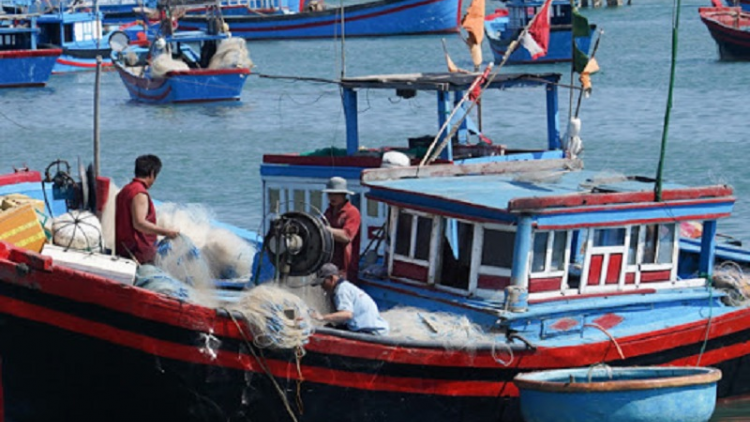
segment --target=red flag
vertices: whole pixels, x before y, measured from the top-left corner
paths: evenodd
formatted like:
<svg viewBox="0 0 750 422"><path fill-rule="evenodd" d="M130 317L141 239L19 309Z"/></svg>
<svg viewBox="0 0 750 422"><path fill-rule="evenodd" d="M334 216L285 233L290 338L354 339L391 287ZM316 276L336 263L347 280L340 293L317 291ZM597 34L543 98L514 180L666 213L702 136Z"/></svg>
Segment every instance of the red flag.
<svg viewBox="0 0 750 422"><path fill-rule="evenodd" d="M528 50L534 60L547 54L549 44L550 32L550 24L549 7L552 0L546 0L542 7L536 15L526 34L522 38L521 42L524 48Z"/></svg>

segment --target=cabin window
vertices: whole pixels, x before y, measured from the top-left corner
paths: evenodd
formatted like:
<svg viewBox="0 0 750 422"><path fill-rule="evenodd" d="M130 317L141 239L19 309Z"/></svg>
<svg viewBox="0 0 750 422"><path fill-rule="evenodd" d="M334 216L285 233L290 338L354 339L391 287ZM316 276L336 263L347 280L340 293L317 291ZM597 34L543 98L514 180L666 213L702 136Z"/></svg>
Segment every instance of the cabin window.
<svg viewBox="0 0 750 422"><path fill-rule="evenodd" d="M268 196L269 200L268 204L270 208L269 211L272 212L276 212L279 206L280 200L280 190L278 189L269 189L268 192Z"/></svg>
<svg viewBox="0 0 750 422"><path fill-rule="evenodd" d="M512 268L512 264L513 260L515 243L515 232L509 231L489 229L484 229L481 265L503 268Z"/></svg>
<svg viewBox="0 0 750 422"><path fill-rule="evenodd" d="M367 200L367 216L375 218L379 217L379 203L376 201L371 200Z"/></svg>
<svg viewBox="0 0 750 422"><path fill-rule="evenodd" d="M439 277L437 283L443 286L464 290L468 290L470 281L472 257L472 253L474 238L474 224L446 218L441 245L442 255L442 264Z"/></svg>
<svg viewBox="0 0 750 422"><path fill-rule="evenodd" d="M631 229L629 246L628 253L628 265L635 265L637 262L637 258L639 238L640 228L639 226L632 226Z"/></svg>
<svg viewBox="0 0 750 422"><path fill-rule="evenodd" d="M593 247L621 246L625 244L625 236L626 232L625 228L608 228L606 229L599 229L595 230L593 242Z"/></svg>
<svg viewBox="0 0 750 422"><path fill-rule="evenodd" d="M407 212L401 211L398 216L397 222L396 241L394 253L403 257L409 258L422 261L429 261L430 253L430 247L433 219L427 216L412 214Z"/></svg>
<svg viewBox="0 0 750 422"><path fill-rule="evenodd" d="M545 273L561 271L565 269L568 243L568 231L540 231L535 233L532 248L532 254L531 273Z"/></svg>
<svg viewBox="0 0 750 422"><path fill-rule="evenodd" d="M64 41L62 42L66 42L66 43L75 41L74 36L74 29L72 24L68 24L64 25Z"/></svg>
<svg viewBox="0 0 750 422"><path fill-rule="evenodd" d="M306 207L306 199L305 190L295 189L293 191L293 200L292 209L301 211L305 211Z"/></svg>
<svg viewBox="0 0 750 422"><path fill-rule="evenodd" d="M318 190L311 190L310 193L310 203L314 211L322 213L323 211L322 191Z"/></svg>
<svg viewBox="0 0 750 422"><path fill-rule="evenodd" d="M657 224L655 225L645 225L645 232L644 249L642 263L649 264L668 264L672 263L674 244L675 224Z"/></svg>

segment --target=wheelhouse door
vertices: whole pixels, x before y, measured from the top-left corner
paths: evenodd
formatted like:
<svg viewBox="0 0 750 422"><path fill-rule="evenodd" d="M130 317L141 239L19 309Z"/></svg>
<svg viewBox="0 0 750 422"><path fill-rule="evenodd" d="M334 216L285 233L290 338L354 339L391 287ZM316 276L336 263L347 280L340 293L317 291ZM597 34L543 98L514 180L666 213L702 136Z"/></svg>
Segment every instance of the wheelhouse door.
<svg viewBox="0 0 750 422"><path fill-rule="evenodd" d="M587 253L585 257L582 279L586 281L581 284L581 293L588 289L596 290L600 286L611 286L615 289L624 279L624 265L627 251L626 240L626 228L606 228L604 229L593 229L589 234L586 246Z"/></svg>

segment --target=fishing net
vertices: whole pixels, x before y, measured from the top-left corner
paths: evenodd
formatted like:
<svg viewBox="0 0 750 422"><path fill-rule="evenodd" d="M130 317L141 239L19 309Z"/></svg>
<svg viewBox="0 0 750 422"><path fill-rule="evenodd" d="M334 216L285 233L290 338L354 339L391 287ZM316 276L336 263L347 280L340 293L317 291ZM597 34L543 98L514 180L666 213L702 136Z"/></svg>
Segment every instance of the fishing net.
<svg viewBox="0 0 750 422"><path fill-rule="evenodd" d="M249 69L254 66L252 61L249 56L249 52L247 49L245 40L241 38L235 38L233 37L222 40L217 48L216 52L211 59L208 68L211 69L223 69L244 68Z"/></svg>
<svg viewBox="0 0 750 422"><path fill-rule="evenodd" d="M212 297L213 281L208 264L203 257L200 251L186 235L182 234L172 239L164 238L158 243L154 264L175 279L195 289L195 295L199 303L209 306L213 306Z"/></svg>
<svg viewBox="0 0 750 422"><path fill-rule="evenodd" d="M473 349L478 343L493 344L498 341L496 336L490 333L486 333L480 326L470 321L466 316L444 312L431 312L423 309L411 307L397 307L381 313L381 315L390 325L389 337L420 341L433 341L441 343L448 349Z"/></svg>
<svg viewBox="0 0 750 422"><path fill-rule="evenodd" d="M712 279L715 286L728 294L721 300L726 304L730 306L747 306L750 302L750 279L745 275L742 267L734 262L727 261L715 267Z"/></svg>
<svg viewBox="0 0 750 422"><path fill-rule="evenodd" d="M201 299L194 288L183 282L172 277L162 269L152 265L141 265L138 268L134 285L143 288L188 302L195 303L200 303Z"/></svg>
<svg viewBox="0 0 750 422"><path fill-rule="evenodd" d="M256 251L255 246L227 229L217 227L212 224L213 216L212 212L204 206L196 204L185 204L163 203L157 210L157 220L160 226L177 229L191 240L202 256L208 267L209 274L214 278L227 279L249 279L252 271L252 264Z"/></svg>
<svg viewBox="0 0 750 422"><path fill-rule="evenodd" d="M314 328L310 315L311 310L301 298L273 284L265 284L253 288L245 292L234 307L244 315L248 323L248 327L252 335L255 346L261 348L286 349L300 348L306 344L313 332Z"/></svg>
<svg viewBox="0 0 750 422"><path fill-rule="evenodd" d="M189 66L184 61L173 59L169 53L162 53L152 59L150 69L151 75L158 77L163 76L172 71L184 71L189 70Z"/></svg>
<svg viewBox="0 0 750 422"><path fill-rule="evenodd" d="M81 210L73 210L54 219L52 225L53 243L64 248L91 252L95 251L98 252L102 250L102 228L98 218L89 211Z"/></svg>

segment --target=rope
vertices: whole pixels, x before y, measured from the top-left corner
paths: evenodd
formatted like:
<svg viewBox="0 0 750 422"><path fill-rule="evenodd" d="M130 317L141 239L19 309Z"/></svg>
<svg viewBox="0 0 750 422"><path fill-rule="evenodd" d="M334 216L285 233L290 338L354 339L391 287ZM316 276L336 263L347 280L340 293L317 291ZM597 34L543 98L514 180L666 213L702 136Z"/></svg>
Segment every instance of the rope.
<svg viewBox="0 0 750 422"><path fill-rule="evenodd" d="M701 347L696 364L696 366L700 366L701 360L706 348L709 337L709 334L712 322L713 296L713 280L711 276L706 276L707 280L707 285L709 292L709 314L707 320L706 328L703 341Z"/></svg>
<svg viewBox="0 0 750 422"><path fill-rule="evenodd" d="M606 329L595 323L587 323L582 326L587 327L589 327L596 328L602 331L604 334L608 336L611 341L615 346L621 359L625 361L625 357L623 352L617 341L613 335L609 333Z"/></svg>
<svg viewBox="0 0 750 422"><path fill-rule="evenodd" d="M507 367L513 362L514 358L513 350L509 344L503 341L494 341L492 345L491 353L494 360L505 367ZM500 344L504 345L507 349L510 355L509 361L505 361L498 357L496 353L496 345Z"/></svg>
<svg viewBox="0 0 750 422"><path fill-rule="evenodd" d="M297 422L298 421L290 405L286 396L268 367L265 362L265 359L258 355L243 329L231 311L225 309L237 328L243 340L246 347L252 354L261 368L271 381L283 403L292 421Z"/></svg>

